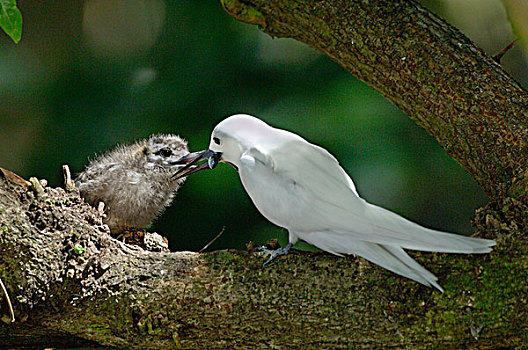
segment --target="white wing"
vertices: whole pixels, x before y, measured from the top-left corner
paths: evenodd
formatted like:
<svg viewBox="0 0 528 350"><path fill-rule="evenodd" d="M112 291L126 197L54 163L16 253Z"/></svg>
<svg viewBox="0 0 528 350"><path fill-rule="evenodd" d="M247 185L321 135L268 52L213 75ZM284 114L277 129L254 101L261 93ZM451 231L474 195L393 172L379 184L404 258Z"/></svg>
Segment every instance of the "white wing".
<svg viewBox="0 0 528 350"><path fill-rule="evenodd" d="M283 184L282 199L290 212L286 228L298 233L323 232L342 233L344 240L351 238L373 243L394 245L408 249L460 253L484 253L490 251L494 241L462 236L425 228L387 210L371 204L359 197L352 181L333 156L325 150L302 139L296 139L271 150L267 153L259 152L261 158L259 162L271 168L272 176L279 178L275 182Z"/></svg>

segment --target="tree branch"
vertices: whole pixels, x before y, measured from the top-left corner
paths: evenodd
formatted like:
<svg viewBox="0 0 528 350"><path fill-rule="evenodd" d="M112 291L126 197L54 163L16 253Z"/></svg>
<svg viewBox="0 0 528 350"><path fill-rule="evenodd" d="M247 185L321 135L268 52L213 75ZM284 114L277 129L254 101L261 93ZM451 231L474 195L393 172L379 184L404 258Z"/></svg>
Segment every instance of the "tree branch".
<svg viewBox="0 0 528 350"><path fill-rule="evenodd" d="M272 36L294 38L324 53L389 99L438 140L440 144L464 169L470 173L493 199L511 197L528 204L527 135L528 95L499 65L456 29L411 0L375 0L366 2L358 0L333 1L259 0L221 0L226 11L241 21L259 25L260 29Z"/></svg>
<svg viewBox="0 0 528 350"><path fill-rule="evenodd" d="M0 275L13 301L18 323L0 323L0 344L24 344L37 345L78 344L84 339L102 344L138 348L228 348L293 347L303 348L384 347L526 347L528 323L528 281L526 277L528 246L524 233L527 196L525 182L526 94L500 67L458 32L411 1L363 1L223 0L224 6L241 20L258 24L271 35L294 37L323 51L392 100L439 140L443 147L468 170L496 201L477 212L475 223L482 235L499 242L492 254L472 256L412 253L415 259L437 274L446 293L442 294L398 276L356 257L342 258L319 253L286 256L261 271L262 258L245 252L221 251L203 254L187 252L151 252L112 239L101 220L101 213L82 202L74 189L47 188L40 182L0 176ZM0 295L0 310L7 315L6 299ZM46 338L50 333L59 337Z"/></svg>
<svg viewBox="0 0 528 350"><path fill-rule="evenodd" d="M444 294L396 275L356 257L336 257L321 252L286 256L262 271L262 258L250 253L237 251L220 251L202 254L187 252L153 252L125 244L110 237L98 211L84 203L76 191L67 192L62 189L27 187L11 183L0 176L0 275L13 299L18 321L14 323L0 323L0 344L15 346L87 346L86 341L107 345L135 348L240 348L284 346L318 348L352 346L416 347L480 345L517 346L527 339L520 330L528 328L527 308L528 282L525 278L528 258L528 241L512 236L507 226L492 237L498 240L497 249L488 255L463 256L435 254L413 254L417 261L437 273L445 290ZM479 217L482 222L503 220L484 211ZM0 309L4 316L8 314L7 304L2 296ZM510 202L511 209L526 210L519 202Z"/></svg>

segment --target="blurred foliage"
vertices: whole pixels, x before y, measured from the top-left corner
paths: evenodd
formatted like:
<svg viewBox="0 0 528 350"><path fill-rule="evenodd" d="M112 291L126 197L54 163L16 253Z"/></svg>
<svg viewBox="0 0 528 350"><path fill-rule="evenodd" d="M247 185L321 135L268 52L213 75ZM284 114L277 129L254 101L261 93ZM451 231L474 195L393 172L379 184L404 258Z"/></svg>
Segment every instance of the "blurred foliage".
<svg viewBox="0 0 528 350"><path fill-rule="evenodd" d="M0 155L0 165L27 178L34 175L49 179L52 186L61 185L61 164L68 163L74 172L80 172L89 158L115 145L162 132L179 134L188 140L192 151L207 148L210 133L217 122L234 113L253 114L278 127L286 128L327 149L336 156L355 181L359 191L367 200L393 210L419 223L439 229L467 233L471 232L469 221L475 208L486 203L486 197L473 181L437 144L434 140L380 95L345 71L330 59L299 43L288 39L271 39L254 27L237 22L222 10L219 1L103 0L49 2L34 1L19 4L24 14L24 39L16 46L6 38L0 38L0 135L3 145ZM252 205L232 167L222 165L213 170L190 176L173 205L152 227L168 237L172 249L199 250L225 226L225 233L209 249L242 248L249 239L260 243L277 236L286 241L285 231L267 222ZM525 62L516 62L517 67L525 67ZM509 43L495 43L499 48Z"/></svg>
<svg viewBox="0 0 528 350"><path fill-rule="evenodd" d="M16 5L16 0L0 0L0 26L6 34L10 36L12 40L16 43L20 42L22 31L22 16Z"/></svg>

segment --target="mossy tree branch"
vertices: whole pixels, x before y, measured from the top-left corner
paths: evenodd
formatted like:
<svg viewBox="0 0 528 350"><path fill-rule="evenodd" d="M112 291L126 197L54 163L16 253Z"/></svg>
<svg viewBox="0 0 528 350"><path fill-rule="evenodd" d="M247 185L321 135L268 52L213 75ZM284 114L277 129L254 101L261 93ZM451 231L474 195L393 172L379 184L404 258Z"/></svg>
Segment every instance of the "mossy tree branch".
<svg viewBox="0 0 528 350"><path fill-rule="evenodd" d="M526 160L528 156L528 94L499 65L456 29L411 0L375 0L371 1L351 0L336 1L332 0L305 1L287 0L221 0L222 4L228 13L241 21L258 25L264 32L276 37L290 37L305 43L329 56L353 74L373 87L406 113L420 126L429 132L452 157L468 171L493 199L512 197L528 205L528 171Z"/></svg>
<svg viewBox="0 0 528 350"><path fill-rule="evenodd" d="M478 212L474 221L481 235L498 240L497 247L491 254L480 256L429 254L412 254L416 259L438 275L446 293L442 294L354 257L342 258L320 253L286 256L265 270L260 270L262 259L246 252L222 251L204 254L151 252L116 241L109 236L98 211L84 204L75 191L43 188L38 181L11 183L0 176L0 274L12 299L18 321L14 324L0 323L0 344L18 343L57 346L58 339L73 347L79 338L107 345L124 345L134 348L222 348L281 347L322 348L365 347L462 348L527 346L528 313L527 242L523 231L528 227L524 170L526 97L524 91L500 68L461 34L411 1L363 1L223 0L224 6L239 19L258 24L271 35L294 37L321 50L380 91L438 139L442 146L475 177L496 201ZM0 297L1 313L9 313L4 298Z"/></svg>
<svg viewBox="0 0 528 350"><path fill-rule="evenodd" d="M309 348L350 347L411 347L415 348L488 346L501 347L526 345L528 280L526 276L528 249L527 241L513 236L506 225L492 236L498 240L497 249L488 255L412 254L418 261L439 275L444 294L393 274L360 258L342 258L323 253L292 255L279 259L265 270L261 270L262 258L250 253L237 251L221 251L203 254L184 252L171 253L146 251L111 238L97 210L83 203L76 192L11 184L0 177L0 274L14 303L17 323L0 322L0 344L60 347L84 346L98 344L154 349L181 348L189 349L287 347ZM0 314L9 315L5 298L0 296ZM480 222L505 220L483 213ZM518 202L510 202L511 212L526 209Z"/></svg>

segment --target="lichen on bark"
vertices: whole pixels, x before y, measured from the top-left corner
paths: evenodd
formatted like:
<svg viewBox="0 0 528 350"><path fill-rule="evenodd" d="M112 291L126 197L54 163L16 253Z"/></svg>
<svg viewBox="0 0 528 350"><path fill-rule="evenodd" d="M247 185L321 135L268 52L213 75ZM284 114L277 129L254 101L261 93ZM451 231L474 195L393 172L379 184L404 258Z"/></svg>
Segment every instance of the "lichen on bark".
<svg viewBox="0 0 528 350"><path fill-rule="evenodd" d="M527 240L518 240L514 226L493 226L496 220L507 222L504 218L489 219L489 213L482 211L477 220L485 237L498 239L497 249L487 255L412 254L417 261L436 273L446 290L444 294L396 275L356 257L338 257L320 252L286 256L262 271L262 257L248 252L225 250L202 254L187 252L153 252L125 244L111 237L97 210L83 203L76 192L45 188L45 196L36 197L32 189L14 185L0 178L0 272L14 301L18 321L14 324L0 324L0 342L4 344L41 344L73 346L100 344L133 348L234 348L291 347L303 348L384 347L478 347L484 344L498 346L522 346L528 324L527 310L528 280L524 278L528 259ZM87 248L83 254L75 254L75 243ZM518 202L510 202L509 207L512 212L519 209ZM8 312L1 299L1 312Z"/></svg>
<svg viewBox="0 0 528 350"><path fill-rule="evenodd" d="M138 348L356 348L438 348L527 347L528 311L527 247L525 217L527 201L526 176L526 93L494 62L457 31L410 0L337 1L251 0L222 0L226 9L243 5L237 17L256 24L271 35L293 37L319 49L386 96L440 141L441 145L485 188L495 201L478 212L474 220L479 235L497 240L496 250L487 255L412 254L415 259L439 276L444 294L388 272L357 257L342 258L320 253L285 256L263 271L261 258L251 253L227 250L201 254L186 252L152 252L114 240L102 224L100 213L83 202L75 191L45 188L42 192L35 181L32 189L0 177L0 274L14 300L18 321L14 324L0 323L0 344L24 343L73 346L87 340L100 344ZM75 244L87 249L81 254L76 254ZM1 296L1 312L7 312Z"/></svg>

